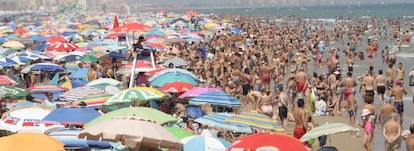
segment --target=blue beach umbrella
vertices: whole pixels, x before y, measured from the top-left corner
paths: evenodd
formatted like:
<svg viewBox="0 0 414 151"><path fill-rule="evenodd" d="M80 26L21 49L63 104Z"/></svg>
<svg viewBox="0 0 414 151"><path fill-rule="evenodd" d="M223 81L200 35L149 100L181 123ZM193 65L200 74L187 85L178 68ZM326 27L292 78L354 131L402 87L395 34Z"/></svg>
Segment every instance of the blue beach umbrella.
<svg viewBox="0 0 414 151"><path fill-rule="evenodd" d="M156 77L158 78L152 78L149 80L151 84L151 85L160 87L168 83L177 82L184 82L189 83L193 85L198 85L198 84L197 80L190 76L186 74L180 73L169 73Z"/></svg>
<svg viewBox="0 0 414 151"><path fill-rule="evenodd" d="M207 92L195 97L189 101L189 104L196 105L210 104L219 106L230 107L237 107L241 106L241 104L238 99L227 93L220 91L216 92Z"/></svg>
<svg viewBox="0 0 414 151"><path fill-rule="evenodd" d="M75 123L80 124L82 125L91 121L100 116L101 114L92 108L80 108L74 107L76 108L59 108L53 111L41 120L44 121L52 121L62 123Z"/></svg>
<svg viewBox="0 0 414 151"><path fill-rule="evenodd" d="M42 71L57 72L61 72L66 70L60 66L56 64L50 63L37 63L35 64L29 65L25 67L20 71L23 73L27 73L31 71Z"/></svg>
<svg viewBox="0 0 414 151"><path fill-rule="evenodd" d="M183 151L195 151L195 150L199 151L203 151L222 150L227 150L225 149L231 146L231 143L228 142L224 140L220 140L217 138L216 138L209 136L205 136L199 135L201 136L191 136L181 139L181 141L184 145L183 147Z"/></svg>
<svg viewBox="0 0 414 151"><path fill-rule="evenodd" d="M192 106L194 107L189 107L186 109L187 115L193 118L197 118L201 117L205 115L204 110L203 112L200 108L196 107Z"/></svg>
<svg viewBox="0 0 414 151"><path fill-rule="evenodd" d="M226 118L227 119L234 116L233 115L228 113L212 113L214 114L209 114L199 118L195 119L196 122L201 124L210 126L211 127L220 128L233 131L235 132L246 133L252 133L252 130L250 126L239 124L237 124L226 122Z"/></svg>
<svg viewBox="0 0 414 151"><path fill-rule="evenodd" d="M84 69L77 70L73 72L69 75L70 78L75 79L85 79L89 70L88 68L82 68Z"/></svg>

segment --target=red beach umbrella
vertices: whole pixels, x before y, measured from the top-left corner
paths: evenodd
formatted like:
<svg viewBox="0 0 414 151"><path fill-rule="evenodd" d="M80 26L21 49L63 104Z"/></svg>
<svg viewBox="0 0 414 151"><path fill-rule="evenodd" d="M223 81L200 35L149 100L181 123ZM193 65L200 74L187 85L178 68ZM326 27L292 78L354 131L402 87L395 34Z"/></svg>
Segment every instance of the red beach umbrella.
<svg viewBox="0 0 414 151"><path fill-rule="evenodd" d="M60 36L53 36L51 37L45 42L49 43L53 43L51 44L59 42L62 43L66 43L67 41L64 37Z"/></svg>
<svg viewBox="0 0 414 151"><path fill-rule="evenodd" d="M251 150L258 150L279 151L308 151L308 149L304 144L304 143L297 139L289 135L278 133L264 132L266 133L258 133L246 136L235 142L233 144L227 151Z"/></svg>
<svg viewBox="0 0 414 151"><path fill-rule="evenodd" d="M185 92L195 87L193 86L195 85L189 84L191 83L181 82L170 82L172 83L168 83L161 87L160 89L165 92L170 93L180 93Z"/></svg>
<svg viewBox="0 0 414 151"><path fill-rule="evenodd" d="M17 83L12 79L7 76L4 75L0 75L0 85L12 85Z"/></svg>
<svg viewBox="0 0 414 151"><path fill-rule="evenodd" d="M133 23L129 23L121 26L112 30L115 32L120 32L124 31L131 32L143 32L147 31L152 30L152 27L146 25L142 23L134 22Z"/></svg>
<svg viewBox="0 0 414 151"><path fill-rule="evenodd" d="M49 46L49 48L48 46L46 50L51 51L74 51L79 48L76 44L68 43L56 42L58 43L54 43Z"/></svg>

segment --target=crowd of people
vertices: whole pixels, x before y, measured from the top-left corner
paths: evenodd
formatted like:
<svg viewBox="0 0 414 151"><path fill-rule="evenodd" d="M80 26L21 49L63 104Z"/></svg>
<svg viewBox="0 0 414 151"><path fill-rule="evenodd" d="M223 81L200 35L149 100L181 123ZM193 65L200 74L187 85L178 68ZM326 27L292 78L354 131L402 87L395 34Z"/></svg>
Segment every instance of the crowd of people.
<svg viewBox="0 0 414 151"><path fill-rule="evenodd" d="M286 22L275 22L270 19L252 18L245 16L217 16L217 18L230 19L234 27L241 29L242 33L235 33L228 29L223 29L210 34L202 34L203 38L200 42L173 42L165 53L154 52L155 63L162 62L172 57L181 57L189 63L185 68L197 75L202 85L217 87L240 99L242 106L240 110L229 110L234 112L247 111L253 111L267 115L277 120L286 128L289 122L294 122L293 136L299 139L311 128L309 117L314 116L344 116L344 112L349 117L351 126L361 126L364 130L364 148L369 151L373 150L374 130L379 122L383 130L386 150L398 150L400 146L404 111L404 97L407 93L403 86L408 75L410 87L414 85L411 78L414 74L414 68L407 74L395 53L403 50L402 45L408 45L411 39L410 34L413 30L408 19L382 18L363 19L359 18L337 18L336 22L331 23L323 21L305 19L298 17L285 17ZM170 99L154 106L168 113L181 117L182 127L190 129L195 133L199 133L208 126L196 124L192 118L186 116L185 110L180 107L186 102L175 95ZM86 78L89 82L99 78L113 78L123 82L124 86L128 87L130 75L122 75L117 72L119 59L111 62L103 62L90 65ZM3 70L2 73L21 82L21 87L29 87L45 79L50 80L52 76L47 73L34 74L30 73L21 76L17 76L21 67L8 70ZM414 150L414 125L410 129L411 134L406 137L407 150ZM149 85L145 73L138 73L136 80L136 85ZM367 71L361 75L355 71L355 65L368 64ZM225 137L231 141L237 140L229 133L219 132L220 137ZM145 37L140 37L136 45L141 48ZM358 117L358 108L362 108L361 123ZM380 64L375 63L375 58L382 58ZM135 52L129 51L125 55L130 56ZM381 44L379 39L384 39L385 44ZM381 105L379 112L375 105ZM204 108L205 112L210 112L208 107ZM395 49L390 50L391 45L395 45ZM78 68L84 68L81 62ZM362 100L363 107L358 106ZM180 51L173 52L174 48Z"/></svg>

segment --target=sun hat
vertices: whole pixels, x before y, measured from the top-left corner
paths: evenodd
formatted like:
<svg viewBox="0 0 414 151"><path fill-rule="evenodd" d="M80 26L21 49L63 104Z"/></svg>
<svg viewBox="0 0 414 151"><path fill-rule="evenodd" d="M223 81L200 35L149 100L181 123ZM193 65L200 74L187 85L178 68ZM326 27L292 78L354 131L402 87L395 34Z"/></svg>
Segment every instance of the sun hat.
<svg viewBox="0 0 414 151"><path fill-rule="evenodd" d="M370 111L369 109L363 109L361 115L362 116L366 116L372 113Z"/></svg>

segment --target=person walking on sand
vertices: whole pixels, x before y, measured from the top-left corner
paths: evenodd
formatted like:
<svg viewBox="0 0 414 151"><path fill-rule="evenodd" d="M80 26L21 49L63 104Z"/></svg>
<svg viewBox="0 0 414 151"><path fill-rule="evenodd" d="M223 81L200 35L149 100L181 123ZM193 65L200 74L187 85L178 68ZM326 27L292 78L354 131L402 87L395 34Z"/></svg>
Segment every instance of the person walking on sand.
<svg viewBox="0 0 414 151"><path fill-rule="evenodd" d="M407 151L414 151L414 123L410 125L410 135L405 139L406 147Z"/></svg>
<svg viewBox="0 0 414 151"><path fill-rule="evenodd" d="M402 87L403 82L402 80L398 80L396 81L396 85L391 91L391 95L394 96L394 105L397 110L398 114L399 114L401 119L400 122L402 125L403 117L404 108L403 99L403 95L405 95L407 94L406 90Z"/></svg>
<svg viewBox="0 0 414 151"><path fill-rule="evenodd" d="M344 88L344 100L347 101L350 94L355 93L354 87L358 85L357 84L355 80L355 79L352 78L352 73L348 72L347 75L347 77L343 80Z"/></svg>
<svg viewBox="0 0 414 151"><path fill-rule="evenodd" d="M411 88L412 93L414 93L414 66L411 67L411 72L410 70L408 77L409 75L409 85ZM413 105L414 103L414 94L412 99Z"/></svg>
<svg viewBox="0 0 414 151"><path fill-rule="evenodd" d="M297 102L297 108L295 108L294 113L295 127L293 132L293 136L298 139L299 139L305 134L307 130L306 125L306 118L307 116L304 107L304 103L305 105L304 99L298 99ZM307 144L307 142L304 143Z"/></svg>
<svg viewBox="0 0 414 151"><path fill-rule="evenodd" d="M303 98L305 90L305 89L307 86L307 81L308 81L306 72L305 72L303 67L301 67L299 71L296 74L296 83L297 93L299 94L299 98Z"/></svg>
<svg viewBox="0 0 414 151"><path fill-rule="evenodd" d="M373 140L374 134L374 124L373 113L368 109L366 108L362 110L362 115L361 113L362 121L362 125L360 125L364 130L365 135L363 141L363 146L366 150L367 151L372 151Z"/></svg>
<svg viewBox="0 0 414 151"><path fill-rule="evenodd" d="M385 151L399 151L401 142L401 126L398 118L398 114L396 113L391 113L392 119L389 120L384 124L383 129L383 135L385 139Z"/></svg>
<svg viewBox="0 0 414 151"><path fill-rule="evenodd" d="M355 95L351 94L348 99L347 104L348 102L348 112L350 120L350 124L351 126L355 126L356 115L357 111L357 104L356 100Z"/></svg>

